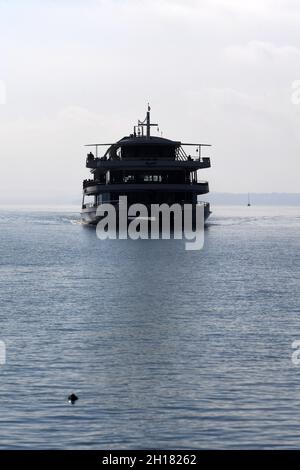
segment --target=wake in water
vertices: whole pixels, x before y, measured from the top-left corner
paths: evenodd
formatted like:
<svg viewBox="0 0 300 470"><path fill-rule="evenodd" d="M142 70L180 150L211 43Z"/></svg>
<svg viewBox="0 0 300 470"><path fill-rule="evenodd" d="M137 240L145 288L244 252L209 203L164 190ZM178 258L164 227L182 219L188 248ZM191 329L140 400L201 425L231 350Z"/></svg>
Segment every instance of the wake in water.
<svg viewBox="0 0 300 470"><path fill-rule="evenodd" d="M299 227L300 223L300 209L297 207L275 207L271 206L267 207L259 206L250 208L238 206L229 206L219 207L212 207L213 213L207 222L207 227L217 227L253 225L260 226L295 227ZM18 224L43 225L47 226L52 225L63 225L67 224L76 225L83 225L79 212L37 210L33 211L2 209L0 212L0 224Z"/></svg>
<svg viewBox="0 0 300 470"><path fill-rule="evenodd" d="M48 225L52 225L75 224L80 223L80 217L79 213L65 214L60 213L44 212L33 212L25 213L27 212L5 211L0 211L0 224L21 224Z"/></svg>

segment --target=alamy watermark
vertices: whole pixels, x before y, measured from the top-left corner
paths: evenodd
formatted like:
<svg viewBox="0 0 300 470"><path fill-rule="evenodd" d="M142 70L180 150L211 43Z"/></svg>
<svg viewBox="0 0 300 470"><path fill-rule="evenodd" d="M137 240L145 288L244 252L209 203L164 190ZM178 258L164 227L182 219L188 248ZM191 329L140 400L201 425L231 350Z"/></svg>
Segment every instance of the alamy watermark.
<svg viewBox="0 0 300 470"><path fill-rule="evenodd" d="M0 365L4 365L6 362L6 345L4 341L0 340Z"/></svg>
<svg viewBox="0 0 300 470"><path fill-rule="evenodd" d="M110 239L130 239L134 240L141 239L185 239L185 250L201 250L204 245L204 204L200 203L196 204L182 204L175 203L171 205L165 204L151 204L149 207L141 203L136 203L128 206L127 201L127 196L120 196L118 204L104 203L98 206L96 214L99 219L96 230L97 237L101 240Z"/></svg>
<svg viewBox="0 0 300 470"><path fill-rule="evenodd" d="M296 365L300 365L300 340L294 340L292 343L292 348L296 350L292 353L291 359L293 364Z"/></svg>
<svg viewBox="0 0 300 470"><path fill-rule="evenodd" d="M3 104L3 105L6 104L7 98L6 85L5 81L1 80L0 81L0 105Z"/></svg>
<svg viewBox="0 0 300 470"><path fill-rule="evenodd" d="M293 89L291 96L291 103L295 105L299 105L300 103L300 80L294 80L291 85L292 91Z"/></svg>

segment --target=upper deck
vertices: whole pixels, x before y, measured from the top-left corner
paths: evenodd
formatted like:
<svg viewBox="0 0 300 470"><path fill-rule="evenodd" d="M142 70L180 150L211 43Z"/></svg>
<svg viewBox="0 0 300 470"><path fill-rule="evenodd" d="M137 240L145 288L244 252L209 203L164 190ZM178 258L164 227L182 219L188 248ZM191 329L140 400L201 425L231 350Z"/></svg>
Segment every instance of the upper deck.
<svg viewBox="0 0 300 470"><path fill-rule="evenodd" d="M145 121L138 121L138 125L134 127L134 132L114 143L106 144L89 144L88 147L94 147L95 153L90 152L87 157L86 165L92 172L96 171L105 172L109 170L123 170L127 169L138 170L146 170L154 167L160 170L173 170L184 169L188 171L196 171L200 169L211 167L209 156L202 156L202 148L210 146L209 144L197 143L198 144L185 143L151 135L150 131L152 126L158 125L150 122L150 109L149 105ZM100 149L104 150L101 154L99 157Z"/></svg>

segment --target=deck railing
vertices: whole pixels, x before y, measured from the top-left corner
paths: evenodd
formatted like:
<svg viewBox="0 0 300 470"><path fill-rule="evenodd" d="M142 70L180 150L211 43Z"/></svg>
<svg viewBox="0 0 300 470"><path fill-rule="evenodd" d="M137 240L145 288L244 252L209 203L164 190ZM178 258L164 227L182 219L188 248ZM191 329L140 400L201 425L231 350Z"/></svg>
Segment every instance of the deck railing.
<svg viewBox="0 0 300 470"><path fill-rule="evenodd" d="M93 203L84 203L82 206L83 209L92 208L97 207L97 204Z"/></svg>
<svg viewBox="0 0 300 470"><path fill-rule="evenodd" d="M144 184L148 185L159 184L165 185L163 184L188 184L192 185L197 184L203 184L201 185L207 184L207 181L199 180L188 181L180 182L158 181L132 181L134 180L126 181L111 181L107 183L105 182L101 182L94 180L84 180L83 183L83 187L84 189L91 186L106 185L106 184L110 185L114 185L114 184L118 185L122 184L131 185L129 184L138 185Z"/></svg>

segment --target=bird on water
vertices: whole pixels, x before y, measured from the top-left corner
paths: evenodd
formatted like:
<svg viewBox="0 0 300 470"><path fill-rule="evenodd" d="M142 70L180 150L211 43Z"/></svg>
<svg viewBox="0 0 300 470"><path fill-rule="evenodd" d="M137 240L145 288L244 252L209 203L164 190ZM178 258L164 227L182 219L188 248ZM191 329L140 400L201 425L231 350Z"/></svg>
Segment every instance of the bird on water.
<svg viewBox="0 0 300 470"><path fill-rule="evenodd" d="M78 399L78 398L73 392L70 396L69 394L68 400L71 404L75 404L75 403Z"/></svg>

